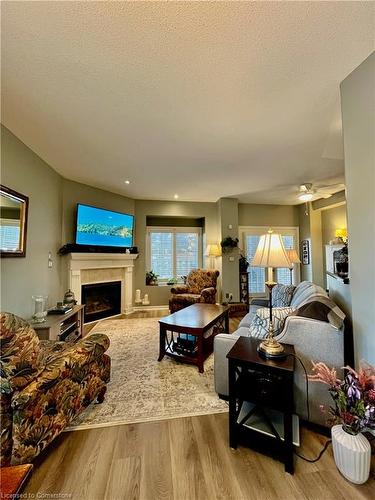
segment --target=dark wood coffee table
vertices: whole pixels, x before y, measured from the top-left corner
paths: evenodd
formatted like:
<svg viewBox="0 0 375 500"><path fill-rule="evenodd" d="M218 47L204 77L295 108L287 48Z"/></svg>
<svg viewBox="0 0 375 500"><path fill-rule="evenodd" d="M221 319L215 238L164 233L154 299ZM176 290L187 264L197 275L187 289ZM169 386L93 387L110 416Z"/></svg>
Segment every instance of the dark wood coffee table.
<svg viewBox="0 0 375 500"><path fill-rule="evenodd" d="M165 317L159 320L160 328L160 348L158 361L161 361L165 354L179 361L197 365L200 373L204 373L204 361L213 351L213 344L214 338L217 333L224 332L229 333L229 307L213 304L203 304L199 303L187 307ZM181 334L188 334L196 337L197 349L194 353L188 354L179 354L173 350L174 343ZM205 333L213 327L212 334L206 338Z"/></svg>

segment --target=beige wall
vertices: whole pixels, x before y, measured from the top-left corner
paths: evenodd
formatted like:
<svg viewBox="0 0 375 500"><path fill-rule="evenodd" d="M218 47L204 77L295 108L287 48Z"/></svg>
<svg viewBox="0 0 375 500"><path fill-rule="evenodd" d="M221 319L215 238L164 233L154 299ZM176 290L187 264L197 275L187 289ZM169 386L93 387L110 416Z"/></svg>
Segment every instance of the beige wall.
<svg viewBox="0 0 375 500"><path fill-rule="evenodd" d="M221 297L223 301L227 300L227 294L232 294L233 300L235 302L239 300L239 254L237 249L232 252L224 253L220 259L221 263L222 278L221 283ZM219 238L220 241L227 237L238 238L238 200L231 198L220 198L217 203L218 208L219 226L220 235Z"/></svg>
<svg viewBox="0 0 375 500"><path fill-rule="evenodd" d="M324 210L322 210L322 241L323 245L327 245L332 240L335 238L335 230L341 228L347 228L346 203L337 207L332 208Z"/></svg>
<svg viewBox="0 0 375 500"><path fill-rule="evenodd" d="M354 341L356 363L363 359L375 365L375 149L374 145L375 125L375 53L373 53L341 83L341 99L343 126L345 165L345 172L347 192L350 272Z"/></svg>
<svg viewBox="0 0 375 500"><path fill-rule="evenodd" d="M313 281L315 283L323 287L325 286L323 266L322 226L321 219L321 210L314 210L311 203L308 204L307 216L306 213L306 208L305 204L298 205L299 217L300 241L308 239L310 247L310 263L306 265L301 264L301 280Z"/></svg>
<svg viewBox="0 0 375 500"><path fill-rule="evenodd" d="M63 189L62 198L63 202L62 225L62 239L64 243L73 243L75 240L75 232L76 210L77 203L81 203L124 213L134 214L135 205L134 200L123 196L66 179L63 179L62 183Z"/></svg>
<svg viewBox="0 0 375 500"><path fill-rule="evenodd" d="M218 216L216 203L204 203L161 201L135 200L136 226L136 244L139 250L139 255L135 265L135 278L134 283L135 289L140 289L142 294L148 293L152 306L168 304L168 300L170 295L170 286L145 286L146 261L146 216L165 217L205 218L205 225L203 241L203 252L207 244L212 243L218 243L219 239L218 224Z"/></svg>
<svg viewBox="0 0 375 500"><path fill-rule="evenodd" d="M1 126L2 145L1 158L1 183L29 197L29 209L26 254L26 258L1 258L1 310L15 313L26 318L30 317L32 310L32 294L48 295L51 304L55 303L61 296L62 291L60 270L61 260L56 253L61 244L62 178L48 165L8 130ZM48 255L51 251L53 258L53 269L48 268Z"/></svg>
<svg viewBox="0 0 375 500"><path fill-rule="evenodd" d="M299 211L298 206L283 205L253 204L238 204L238 226L299 226Z"/></svg>

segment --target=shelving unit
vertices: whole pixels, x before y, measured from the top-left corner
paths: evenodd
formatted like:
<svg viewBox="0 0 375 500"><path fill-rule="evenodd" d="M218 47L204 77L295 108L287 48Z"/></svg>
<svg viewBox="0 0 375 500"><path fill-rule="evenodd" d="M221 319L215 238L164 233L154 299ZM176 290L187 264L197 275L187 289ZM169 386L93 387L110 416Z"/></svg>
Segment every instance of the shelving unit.
<svg viewBox="0 0 375 500"><path fill-rule="evenodd" d="M247 305L249 304L249 273L247 272L240 272L239 275L240 296L240 302Z"/></svg>
<svg viewBox="0 0 375 500"><path fill-rule="evenodd" d="M30 320L31 325L35 330L41 340L68 341L73 341L77 340L83 336L83 321L84 305L74 305L72 311L65 314L47 315L46 321L42 323L34 323Z"/></svg>

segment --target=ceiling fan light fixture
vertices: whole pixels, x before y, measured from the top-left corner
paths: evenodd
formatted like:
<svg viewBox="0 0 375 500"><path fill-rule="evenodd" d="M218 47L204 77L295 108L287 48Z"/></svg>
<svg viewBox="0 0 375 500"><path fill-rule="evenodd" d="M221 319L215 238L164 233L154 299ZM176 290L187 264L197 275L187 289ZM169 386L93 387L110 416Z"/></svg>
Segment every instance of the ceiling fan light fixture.
<svg viewBox="0 0 375 500"><path fill-rule="evenodd" d="M306 202L311 201L313 197L313 193L301 193L298 197L298 199L304 202Z"/></svg>

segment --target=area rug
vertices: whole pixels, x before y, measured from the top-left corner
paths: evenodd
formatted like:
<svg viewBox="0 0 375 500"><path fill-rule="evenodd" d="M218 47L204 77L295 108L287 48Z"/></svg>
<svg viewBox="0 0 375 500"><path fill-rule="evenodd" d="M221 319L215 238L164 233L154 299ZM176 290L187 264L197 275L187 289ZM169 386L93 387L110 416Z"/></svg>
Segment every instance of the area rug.
<svg viewBox="0 0 375 500"><path fill-rule="evenodd" d="M220 400L214 390L213 354L205 361L203 374L199 374L197 366L180 363L165 356L161 362L157 362L159 345L159 324L157 318L141 318L139 319L127 319L109 320L98 323L90 333L105 333L110 339L111 344L107 353L111 356L111 381L108 385L105 401L101 404L92 404L83 413L78 416L67 430L76 430L189 416L228 412L228 406L224 401Z"/></svg>

